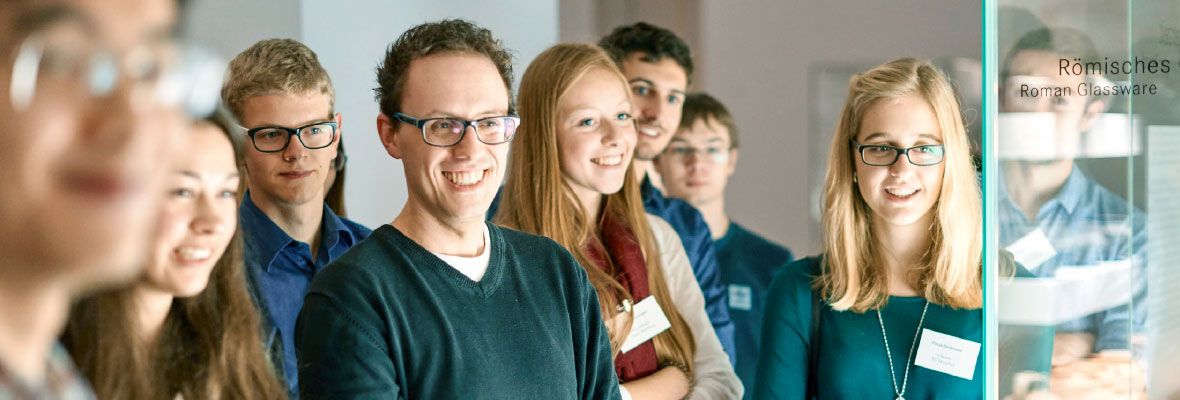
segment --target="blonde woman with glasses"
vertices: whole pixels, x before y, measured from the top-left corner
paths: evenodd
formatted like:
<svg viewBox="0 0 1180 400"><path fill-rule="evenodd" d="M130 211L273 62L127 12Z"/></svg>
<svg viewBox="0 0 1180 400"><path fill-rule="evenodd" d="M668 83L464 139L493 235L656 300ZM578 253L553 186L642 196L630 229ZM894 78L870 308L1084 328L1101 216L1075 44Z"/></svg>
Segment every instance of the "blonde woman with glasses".
<svg viewBox="0 0 1180 400"><path fill-rule="evenodd" d="M755 399L977 399L983 396L981 251L982 247L980 192L970 159L969 144L955 92L943 73L927 61L900 58L853 77L832 145L823 196L824 253L788 264L776 277L769 290L763 329L763 352L756 381Z"/></svg>

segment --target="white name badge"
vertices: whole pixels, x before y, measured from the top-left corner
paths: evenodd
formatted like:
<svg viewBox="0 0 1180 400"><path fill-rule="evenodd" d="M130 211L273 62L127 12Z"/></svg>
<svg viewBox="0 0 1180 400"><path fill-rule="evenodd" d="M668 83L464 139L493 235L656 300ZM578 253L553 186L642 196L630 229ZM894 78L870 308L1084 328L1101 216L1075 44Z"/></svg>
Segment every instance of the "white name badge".
<svg viewBox="0 0 1180 400"><path fill-rule="evenodd" d="M980 348L980 343L951 336L927 329L923 329L914 365L956 376L968 380L972 380Z"/></svg>
<svg viewBox="0 0 1180 400"><path fill-rule="evenodd" d="M752 309L752 290L750 286L737 284L729 284L728 289L729 306L731 309L744 310L748 311Z"/></svg>
<svg viewBox="0 0 1180 400"><path fill-rule="evenodd" d="M620 350L624 353L642 344L655 336L671 327L670 323L660 307L654 296L650 296L633 306L633 323L631 329Z"/></svg>
<svg viewBox="0 0 1180 400"><path fill-rule="evenodd" d="M1054 257L1057 253L1042 230L1038 228L1012 243L1005 248L1013 255L1016 262L1021 264L1030 271L1033 271L1043 263Z"/></svg>

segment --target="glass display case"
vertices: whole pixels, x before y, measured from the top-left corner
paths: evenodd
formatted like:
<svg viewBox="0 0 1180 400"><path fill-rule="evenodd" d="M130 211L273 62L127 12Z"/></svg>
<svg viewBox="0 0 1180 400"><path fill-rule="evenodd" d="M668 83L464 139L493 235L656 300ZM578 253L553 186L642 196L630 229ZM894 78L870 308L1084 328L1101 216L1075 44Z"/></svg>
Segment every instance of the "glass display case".
<svg viewBox="0 0 1180 400"><path fill-rule="evenodd" d="M995 17L995 83L998 95L992 131L988 208L989 232L995 233L988 270L995 285L997 329L996 391L1001 399L1180 399L1180 312L1173 309L1180 304L1180 151L1180 3L1174 0L1096 1L1058 0L999 0Z"/></svg>

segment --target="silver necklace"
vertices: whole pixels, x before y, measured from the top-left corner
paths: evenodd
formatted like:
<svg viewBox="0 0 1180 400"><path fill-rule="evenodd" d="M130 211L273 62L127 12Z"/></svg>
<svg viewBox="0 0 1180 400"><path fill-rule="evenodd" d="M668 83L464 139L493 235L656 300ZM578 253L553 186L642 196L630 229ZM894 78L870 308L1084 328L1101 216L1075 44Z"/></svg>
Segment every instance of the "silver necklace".
<svg viewBox="0 0 1180 400"><path fill-rule="evenodd" d="M895 400L905 400L903 395L906 390L906 385L908 382L908 376L910 369L910 361L912 358L914 349L916 346L916 341L921 332L921 328L923 324L925 315L929 305L929 300L925 305L916 331L914 337L906 364L905 374L903 376L903 381L900 390L898 388L888 341L885 331L882 314L879 308L877 311L879 322L881 327L891 374L891 381L894 391L897 396Z"/></svg>

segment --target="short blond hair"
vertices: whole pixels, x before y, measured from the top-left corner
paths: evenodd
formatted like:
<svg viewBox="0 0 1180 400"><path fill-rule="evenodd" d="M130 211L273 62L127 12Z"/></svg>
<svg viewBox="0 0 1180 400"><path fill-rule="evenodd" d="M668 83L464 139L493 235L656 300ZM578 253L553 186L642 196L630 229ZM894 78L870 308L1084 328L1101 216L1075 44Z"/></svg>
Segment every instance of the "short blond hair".
<svg viewBox="0 0 1180 400"><path fill-rule="evenodd" d="M292 39L267 39L256 43L236 56L229 64L226 79L221 92L222 100L238 119L242 119L241 111L246 100L254 96L277 94L296 94L319 93L328 97L329 114L334 114L334 89L327 72L321 65L316 54L304 44Z"/></svg>

